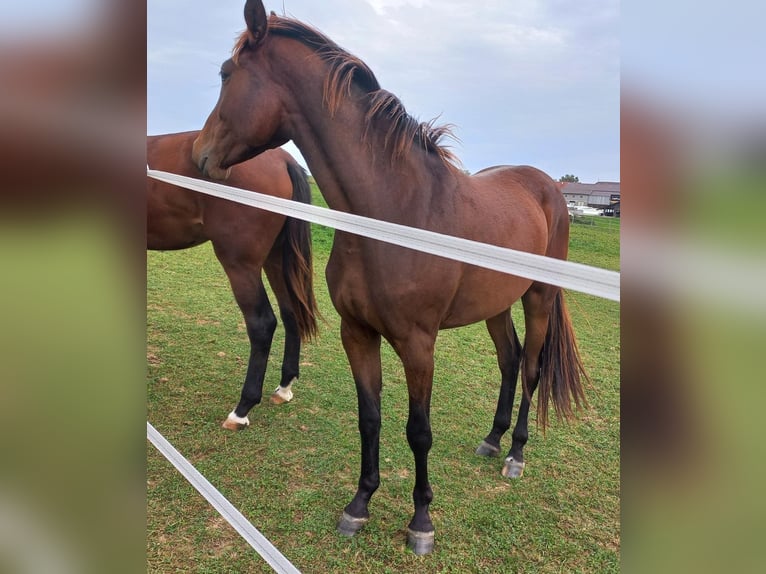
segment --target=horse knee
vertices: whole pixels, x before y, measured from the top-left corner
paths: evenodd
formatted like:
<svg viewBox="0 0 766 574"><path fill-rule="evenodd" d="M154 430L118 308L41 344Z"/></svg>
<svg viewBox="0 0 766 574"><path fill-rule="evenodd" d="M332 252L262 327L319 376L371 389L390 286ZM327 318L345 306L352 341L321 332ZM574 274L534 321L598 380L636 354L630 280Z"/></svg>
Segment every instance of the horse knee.
<svg viewBox="0 0 766 574"><path fill-rule="evenodd" d="M413 452L427 452L431 449L432 443L432 434L430 424L426 421L411 418L408 422L406 431L408 442Z"/></svg>
<svg viewBox="0 0 766 574"><path fill-rule="evenodd" d="M360 433L365 436L368 436L379 433L381 424L381 419L380 414L371 409L371 412L359 417L358 426Z"/></svg>

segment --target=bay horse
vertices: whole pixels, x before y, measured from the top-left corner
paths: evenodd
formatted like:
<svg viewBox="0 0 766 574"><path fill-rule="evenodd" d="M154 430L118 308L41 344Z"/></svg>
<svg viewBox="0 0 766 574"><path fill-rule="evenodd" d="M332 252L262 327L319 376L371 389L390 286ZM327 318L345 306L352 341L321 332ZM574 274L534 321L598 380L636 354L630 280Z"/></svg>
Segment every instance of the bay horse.
<svg viewBox="0 0 766 574"><path fill-rule="evenodd" d="M280 384L269 399L279 405L293 398L292 385L298 378L301 343L315 336L317 311L313 288L312 246L309 223L182 188L148 177L147 202L147 250L175 250L193 247L209 241L228 278L236 301L243 315L250 344L250 356L239 403L222 424L225 429L236 430L249 426L248 412L260 403L267 362L277 321L263 283L261 271L265 272L277 300L285 332L285 342ZM310 203L310 189L305 171L286 150L275 149L232 168L229 179L237 187L306 203ZM151 168L197 178L204 178L191 159L192 145L199 131L147 136L147 162Z"/></svg>
<svg viewBox="0 0 766 574"><path fill-rule="evenodd" d="M568 257L569 219L565 200L552 179L533 167L490 167L471 177L461 171L452 152L439 142L450 129L414 120L397 97L381 88L369 67L318 31L294 19L267 14L261 0L247 0L244 12L247 27L236 43L231 58L222 63L220 96L192 149L194 160L205 175L224 180L229 167L292 139L300 149L330 208L560 259ZM484 320L495 347L502 380L493 427L476 451L481 455L498 455L502 435L509 429L517 376L521 370L523 389L517 423L501 474L507 477L521 477L525 465L523 448L528 439L527 420L532 394L538 388L537 422L545 428L550 402L561 418L570 418L585 402L583 387L586 378L561 288L337 231L325 274L331 298L341 320L341 338L356 385L361 446L361 470L356 493L343 512L337 530L351 537L369 520L368 503L379 485L379 441L381 421L381 337L387 340L403 363L408 391L409 413L405 431L415 461L414 515L408 526L408 546L418 555L433 551L435 530L428 511L433 495L428 476L428 455L432 442L430 410L434 368L434 349L438 331ZM521 346L510 315L511 304L522 299L525 323L525 342Z"/></svg>

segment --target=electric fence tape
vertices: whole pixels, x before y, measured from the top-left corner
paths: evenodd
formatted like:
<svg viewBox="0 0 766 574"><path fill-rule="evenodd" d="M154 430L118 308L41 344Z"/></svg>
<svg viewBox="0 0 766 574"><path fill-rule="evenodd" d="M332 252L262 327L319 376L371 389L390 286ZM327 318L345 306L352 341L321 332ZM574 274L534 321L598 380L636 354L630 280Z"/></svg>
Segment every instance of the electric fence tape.
<svg viewBox="0 0 766 574"><path fill-rule="evenodd" d="M240 189L221 184L151 169L147 168L147 175L155 179L213 196L334 228L343 231L475 265L538 281L616 301L620 301L620 276L618 272L510 249L347 213Z"/></svg>

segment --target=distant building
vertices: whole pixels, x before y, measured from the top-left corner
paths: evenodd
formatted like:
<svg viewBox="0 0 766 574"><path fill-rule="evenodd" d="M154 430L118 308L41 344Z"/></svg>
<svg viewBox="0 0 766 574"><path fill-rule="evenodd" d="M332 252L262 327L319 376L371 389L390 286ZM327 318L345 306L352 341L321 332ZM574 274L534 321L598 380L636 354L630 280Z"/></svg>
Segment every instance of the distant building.
<svg viewBox="0 0 766 574"><path fill-rule="evenodd" d="M606 214L619 216L620 188L620 182L575 183L565 182L560 182L559 185L568 205L581 206L585 206L602 209L608 209Z"/></svg>

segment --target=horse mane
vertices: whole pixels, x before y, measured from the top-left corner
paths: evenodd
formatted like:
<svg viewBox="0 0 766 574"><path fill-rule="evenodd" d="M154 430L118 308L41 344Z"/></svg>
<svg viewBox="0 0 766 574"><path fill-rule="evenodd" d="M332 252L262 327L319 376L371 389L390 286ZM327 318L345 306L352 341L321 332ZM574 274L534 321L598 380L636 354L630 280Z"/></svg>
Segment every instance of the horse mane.
<svg viewBox="0 0 766 574"><path fill-rule="evenodd" d="M404 157L416 143L427 152L433 154L445 165L458 165L459 161L456 155L446 146L441 143L444 138L457 139L450 125L436 125L434 120L422 123L408 114L402 102L393 94L381 88L374 74L362 60L346 51L319 31L297 20L273 15L269 18L268 33L296 39L317 53L330 69L324 84L323 101L332 116L346 97L350 97L352 86L357 86L366 94L365 141L372 125L381 121L387 125L384 147L390 151L394 160ZM238 39L233 49L232 60L237 64L240 53L248 47L249 33L246 29Z"/></svg>

